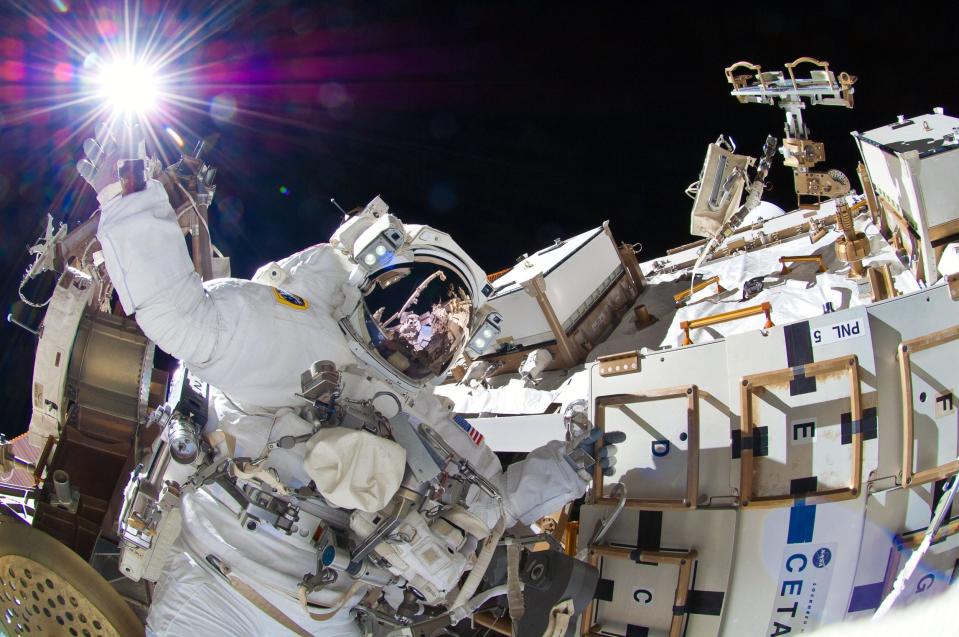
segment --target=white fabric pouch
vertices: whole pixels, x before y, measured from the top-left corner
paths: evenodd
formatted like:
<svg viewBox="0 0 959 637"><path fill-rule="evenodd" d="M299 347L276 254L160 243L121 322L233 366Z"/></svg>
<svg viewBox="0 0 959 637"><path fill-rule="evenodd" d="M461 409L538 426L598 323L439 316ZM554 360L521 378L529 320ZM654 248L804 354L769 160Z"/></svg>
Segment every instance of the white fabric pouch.
<svg viewBox="0 0 959 637"><path fill-rule="evenodd" d="M304 463L305 471L314 482L317 490L333 505L348 509L357 509L371 513L382 510L399 488L405 471L406 450L397 443L362 430L337 427L319 430L307 443Z"/></svg>

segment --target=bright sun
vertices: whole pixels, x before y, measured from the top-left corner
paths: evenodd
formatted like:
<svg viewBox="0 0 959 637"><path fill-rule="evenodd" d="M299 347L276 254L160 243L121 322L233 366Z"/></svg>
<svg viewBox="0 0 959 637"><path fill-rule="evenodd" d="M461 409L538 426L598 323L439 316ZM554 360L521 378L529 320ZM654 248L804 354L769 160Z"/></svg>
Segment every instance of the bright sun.
<svg viewBox="0 0 959 637"><path fill-rule="evenodd" d="M119 59L103 64L96 78L98 96L106 102L117 113L123 115L144 115L156 108L160 92L159 82L155 71L147 65L130 59Z"/></svg>

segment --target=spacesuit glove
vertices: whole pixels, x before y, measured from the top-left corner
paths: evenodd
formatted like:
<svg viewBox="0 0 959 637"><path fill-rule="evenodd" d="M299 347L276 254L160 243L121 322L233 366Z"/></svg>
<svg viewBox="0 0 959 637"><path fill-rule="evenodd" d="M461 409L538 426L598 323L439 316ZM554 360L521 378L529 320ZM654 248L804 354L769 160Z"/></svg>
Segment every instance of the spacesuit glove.
<svg viewBox="0 0 959 637"><path fill-rule="evenodd" d="M97 125L94 138L89 138L84 141L83 148L85 157L77 162L77 171L96 191L101 205L118 195L121 191L118 170L118 164L121 160L146 158L145 141L142 129L136 122L122 121L117 117L108 122L102 122Z"/></svg>
<svg viewBox="0 0 959 637"><path fill-rule="evenodd" d="M617 431L604 432L598 428L593 428L566 457L568 462L579 471L584 480L590 480L588 471L595 462L599 462L605 476L613 475L616 462L617 444L626 440L626 433ZM602 439L602 446L596 449Z"/></svg>

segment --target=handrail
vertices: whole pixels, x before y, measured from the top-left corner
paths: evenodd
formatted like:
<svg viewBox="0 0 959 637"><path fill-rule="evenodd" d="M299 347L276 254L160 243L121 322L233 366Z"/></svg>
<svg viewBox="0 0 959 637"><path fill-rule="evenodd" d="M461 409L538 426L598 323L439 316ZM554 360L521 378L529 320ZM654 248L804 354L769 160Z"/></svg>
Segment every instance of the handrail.
<svg viewBox="0 0 959 637"><path fill-rule="evenodd" d="M898 550L909 549L915 549L919 547L928 532L928 528L910 533L898 534L894 537L894 544ZM941 526L936 530L932 542L936 542L956 534L959 530L959 517L949 521Z"/></svg>
<svg viewBox="0 0 959 637"><path fill-rule="evenodd" d="M680 637L687 614L686 607L693 565L698 556L696 549L684 551L654 551L607 545L590 545L588 562L593 566L597 566L600 557L645 562L655 564L669 564L678 566L679 570L673 604L674 613L671 618L668 637ZM601 625L592 623L595 602L591 602L584 610L581 625L581 634L590 637L603 637Z"/></svg>
<svg viewBox="0 0 959 637"><path fill-rule="evenodd" d="M693 294L702 290L714 283L717 284L718 293L724 292L725 290L720 283L720 276L714 276L704 280L688 289L686 289L674 295L674 303L678 305Z"/></svg>
<svg viewBox="0 0 959 637"><path fill-rule="evenodd" d="M815 255L791 256L783 256L778 259L782 267L781 274L785 275L792 271L793 268L788 267L786 263L803 263L801 262L818 263L818 272L823 273L827 271L823 257L820 253Z"/></svg>
<svg viewBox="0 0 959 637"><path fill-rule="evenodd" d="M693 344L689 334L690 330L735 320L759 314L765 314L766 318L766 322L763 328L768 329L774 326L771 316L772 308L770 302L764 302L759 305L742 308L726 312L681 322L680 327L684 332L684 339L682 345L685 346Z"/></svg>
<svg viewBox="0 0 959 637"><path fill-rule="evenodd" d="M746 61L739 61L730 66L725 69L725 74L729 83L733 85L734 89L742 88L736 84L732 71L738 68L748 68L756 72L755 76L759 81L762 88L765 92L766 86L761 71L761 67Z"/></svg>
<svg viewBox="0 0 959 637"><path fill-rule="evenodd" d="M653 400L686 397L687 439L687 463L686 484L683 497L679 499L627 498L624 505L631 509L659 510L668 509L695 509L697 505L699 485L699 398L698 387L694 384L653 390L642 393L600 396L596 399L594 408L595 426L605 432L606 408L626 405ZM593 503L607 505L619 505L619 499L604 496L604 477L602 468L598 462L593 465L594 494Z"/></svg>
<svg viewBox="0 0 959 637"><path fill-rule="evenodd" d="M509 637L512 635L512 622L509 616L496 617L491 611L481 611L473 614L473 620L475 624L495 633Z"/></svg>
<svg viewBox="0 0 959 637"><path fill-rule="evenodd" d="M850 410L852 423L862 423L862 401L858 360L855 354L743 377L740 384L740 427L742 446L740 457L740 507L770 507L789 506L800 500L807 504L841 501L857 497L861 490L862 475L863 435L861 427L854 427L851 435L853 468L848 487L816 492L812 494L761 496L753 496L754 458L753 446L745 443L751 439L754 431L752 399L755 389L770 385L787 383L798 378L805 378L844 371L848 372L850 380Z"/></svg>
<svg viewBox="0 0 959 637"><path fill-rule="evenodd" d="M808 56L804 56L784 65L788 72L794 89L798 89L793 69L803 63L809 63L820 67L824 69L829 79L830 87L834 89L838 88L834 83L834 76L829 70L829 62L818 60Z"/></svg>
<svg viewBox="0 0 959 637"><path fill-rule="evenodd" d="M911 354L936 347L959 338L959 324L924 336L904 341L899 346L898 356L899 360L902 398L903 442L902 481L904 486L913 486L944 478L959 472L959 460L954 460L932 468L918 471L913 471L914 423L914 408L911 363Z"/></svg>

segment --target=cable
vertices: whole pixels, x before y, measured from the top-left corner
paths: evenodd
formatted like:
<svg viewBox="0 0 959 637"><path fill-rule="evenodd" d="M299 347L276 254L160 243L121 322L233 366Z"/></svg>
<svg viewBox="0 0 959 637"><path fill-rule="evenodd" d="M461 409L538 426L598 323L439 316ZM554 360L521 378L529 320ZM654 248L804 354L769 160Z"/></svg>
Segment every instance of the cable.
<svg viewBox="0 0 959 637"><path fill-rule="evenodd" d="M41 309L47 306L52 299L52 293L47 300L42 303L38 304L31 301L24 295L23 290L28 281L32 279L31 274L32 266L27 271L22 279L18 288L18 295L21 301L28 306L37 309Z"/></svg>
<svg viewBox="0 0 959 637"><path fill-rule="evenodd" d="M198 205L192 195L184 188L182 184L177 181L176 183L178 187L186 197L194 211L196 216L203 225L207 233L208 237L213 237L206 219L199 213ZM186 210L186 208L177 215L178 220ZM212 238L211 240L211 246L212 244Z"/></svg>
<svg viewBox="0 0 959 637"><path fill-rule="evenodd" d="M872 621L878 621L888 613L904 589L907 582L919 564L934 540L936 533L948 514L959 484L959 479L953 477L952 483L947 491L942 495L936 508L931 521L919 546L910 557L894 582L891 591L882 602L872 617Z"/></svg>

